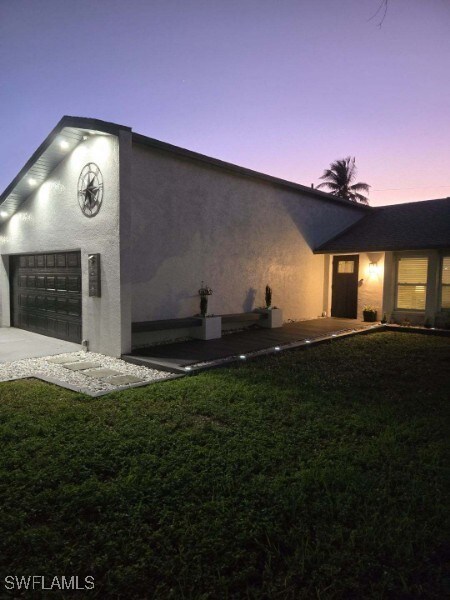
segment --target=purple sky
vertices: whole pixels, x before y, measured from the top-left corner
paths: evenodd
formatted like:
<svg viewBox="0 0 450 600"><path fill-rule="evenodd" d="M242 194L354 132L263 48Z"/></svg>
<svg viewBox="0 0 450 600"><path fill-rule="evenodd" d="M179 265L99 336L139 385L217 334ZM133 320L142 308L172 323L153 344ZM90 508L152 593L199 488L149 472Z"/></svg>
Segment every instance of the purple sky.
<svg viewBox="0 0 450 600"><path fill-rule="evenodd" d="M373 185L369 201L374 205L450 196L450 0L389 0L389 8L381 29L377 25L379 18L370 20L381 0L13 0L0 0L0 190L4 189L63 114L100 118L130 126L137 132L234 163L308 185L315 182L332 160L355 154L361 180Z"/></svg>

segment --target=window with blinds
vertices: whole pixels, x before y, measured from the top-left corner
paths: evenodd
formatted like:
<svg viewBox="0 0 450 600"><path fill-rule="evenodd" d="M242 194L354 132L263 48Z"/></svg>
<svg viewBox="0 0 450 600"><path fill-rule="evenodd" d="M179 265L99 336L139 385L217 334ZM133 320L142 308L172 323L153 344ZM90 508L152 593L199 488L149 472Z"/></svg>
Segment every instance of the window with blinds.
<svg viewBox="0 0 450 600"><path fill-rule="evenodd" d="M446 256L448 257L443 257L442 263L441 284L441 307L444 309L450 309L450 256Z"/></svg>
<svg viewBox="0 0 450 600"><path fill-rule="evenodd" d="M397 309L419 310L425 311L427 282L428 258L401 258L398 260L397 281Z"/></svg>

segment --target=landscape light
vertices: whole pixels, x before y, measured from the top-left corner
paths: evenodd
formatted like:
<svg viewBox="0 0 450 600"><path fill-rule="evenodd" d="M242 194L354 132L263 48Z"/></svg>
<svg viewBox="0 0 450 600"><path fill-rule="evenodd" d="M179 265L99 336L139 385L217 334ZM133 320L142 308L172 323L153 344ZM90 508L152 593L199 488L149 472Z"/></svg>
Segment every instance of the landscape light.
<svg viewBox="0 0 450 600"><path fill-rule="evenodd" d="M305 340L305 343L311 343L311 341L309 340Z"/></svg>
<svg viewBox="0 0 450 600"><path fill-rule="evenodd" d="M8 213L4 211L1 211L0 213L0 217L2 218L6 218L8 215Z"/></svg>
<svg viewBox="0 0 450 600"><path fill-rule="evenodd" d="M238 357L241 359L246 359L246 356L242 354Z"/></svg>
<svg viewBox="0 0 450 600"><path fill-rule="evenodd" d="M186 371L190 371L191 369L191 367L190 366L186 366L185 369Z"/></svg>
<svg viewBox="0 0 450 600"><path fill-rule="evenodd" d="M278 346L277 345L274 349L275 351L279 351L281 348Z"/></svg>

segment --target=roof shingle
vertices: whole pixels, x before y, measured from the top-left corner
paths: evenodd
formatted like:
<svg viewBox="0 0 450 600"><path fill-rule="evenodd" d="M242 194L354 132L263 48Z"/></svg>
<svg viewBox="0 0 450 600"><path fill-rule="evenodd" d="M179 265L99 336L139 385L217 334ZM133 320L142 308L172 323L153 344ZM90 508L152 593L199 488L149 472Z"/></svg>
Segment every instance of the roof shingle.
<svg viewBox="0 0 450 600"><path fill-rule="evenodd" d="M315 253L376 251L428 249L450 247L450 196L448 198L377 207L346 230L315 249Z"/></svg>

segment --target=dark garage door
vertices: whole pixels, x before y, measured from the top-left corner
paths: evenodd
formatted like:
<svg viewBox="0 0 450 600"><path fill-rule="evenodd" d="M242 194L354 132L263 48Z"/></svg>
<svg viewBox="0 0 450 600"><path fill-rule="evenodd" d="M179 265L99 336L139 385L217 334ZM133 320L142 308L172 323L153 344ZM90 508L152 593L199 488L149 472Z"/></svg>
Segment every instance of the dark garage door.
<svg viewBox="0 0 450 600"><path fill-rule="evenodd" d="M59 252L58 253L30 254L11 257L10 271L11 275L11 291L12 325L16 327L53 337L77 343L81 343L81 267L80 252Z"/></svg>

